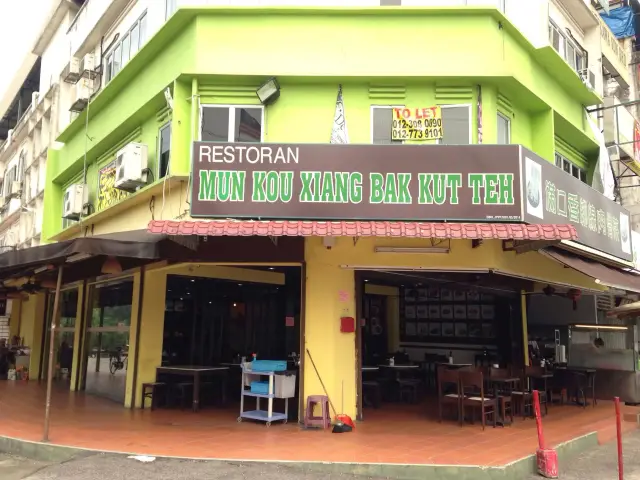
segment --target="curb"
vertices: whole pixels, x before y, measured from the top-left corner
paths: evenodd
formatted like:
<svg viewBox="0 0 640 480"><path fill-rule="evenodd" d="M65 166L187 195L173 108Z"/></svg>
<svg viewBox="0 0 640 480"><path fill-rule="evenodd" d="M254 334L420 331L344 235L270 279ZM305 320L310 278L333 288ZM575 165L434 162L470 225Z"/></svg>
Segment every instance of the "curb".
<svg viewBox="0 0 640 480"><path fill-rule="evenodd" d="M488 466L406 464L368 463L364 464L331 462L305 462L250 460L157 456L157 458L196 461L221 462L234 464L247 463L258 465L275 464L295 470L310 472L386 477L401 480L422 480L426 478L437 480L512 480L520 479L536 472L536 459L534 454L503 466L496 467ZM0 452L11 454L43 462L60 463L97 454L131 455L133 453L87 449L25 440L0 435ZM561 471L563 463L573 456L598 446L597 433L593 432L563 443L556 446Z"/></svg>

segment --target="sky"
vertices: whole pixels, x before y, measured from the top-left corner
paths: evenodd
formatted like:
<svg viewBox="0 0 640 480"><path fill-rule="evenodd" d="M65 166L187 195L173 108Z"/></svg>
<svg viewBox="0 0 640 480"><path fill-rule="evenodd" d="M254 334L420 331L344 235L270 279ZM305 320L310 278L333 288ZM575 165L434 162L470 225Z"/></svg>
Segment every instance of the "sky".
<svg viewBox="0 0 640 480"><path fill-rule="evenodd" d="M41 27L55 0L0 0L0 49L0 98L3 97L15 71L22 62L25 56L34 45Z"/></svg>

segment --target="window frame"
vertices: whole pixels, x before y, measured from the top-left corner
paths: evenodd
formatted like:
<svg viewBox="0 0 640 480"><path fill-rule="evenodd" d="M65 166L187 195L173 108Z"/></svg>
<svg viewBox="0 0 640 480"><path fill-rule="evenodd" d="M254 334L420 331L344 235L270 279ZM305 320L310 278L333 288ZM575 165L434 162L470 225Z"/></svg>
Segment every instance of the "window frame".
<svg viewBox="0 0 640 480"><path fill-rule="evenodd" d="M165 0L165 21L166 21L174 14L177 9L177 4L176 0ZM172 10L170 11L169 12L171 6Z"/></svg>
<svg viewBox="0 0 640 480"><path fill-rule="evenodd" d="M500 118L504 119L507 123L507 141L506 145L512 144L511 143L511 121L512 121L511 117L504 113L498 110L497 115L497 121L498 123Z"/></svg>
<svg viewBox="0 0 640 480"><path fill-rule="evenodd" d="M375 104L370 106L370 143L374 145L374 124L375 126L374 117L374 110L379 109L386 109L401 108L405 108L405 105L385 105ZM390 145L403 144L406 142L403 140L391 140ZM391 137L391 131L390 134Z"/></svg>
<svg viewBox="0 0 640 480"><path fill-rule="evenodd" d="M467 107L469 111L469 141L468 145L473 145L473 103L461 103L459 104L441 104L437 105L442 109L453 108ZM436 144L441 145L445 145L442 138L437 140ZM444 133L445 127L444 120L443 118L442 127Z"/></svg>
<svg viewBox="0 0 640 480"><path fill-rule="evenodd" d="M556 150L554 152L554 165L559 168L565 173L577 179L588 186L587 175L587 169L581 167L561 153ZM564 169L564 162L567 162L570 166L572 171L567 173ZM578 172L578 177L573 175L573 171L574 167ZM562 165L558 165L559 159L562 163ZM585 178L583 181L581 177L583 174Z"/></svg>
<svg viewBox="0 0 640 480"><path fill-rule="evenodd" d="M133 23L118 39L103 56L106 73L103 75L104 79L104 87L108 84L140 50L146 40L142 40L140 26L142 19L146 18L148 14L148 10L146 8L142 13ZM129 55L126 62L122 62L123 54L122 48L125 37L129 39ZM133 43L131 42L132 36L132 31L136 28L138 28L138 44L135 52L131 53ZM120 65L118 71L115 73L115 50L120 48ZM148 30L148 23L146 27Z"/></svg>
<svg viewBox="0 0 640 480"><path fill-rule="evenodd" d="M588 53L577 41L570 37L549 17L549 40L550 44L554 50L552 35L552 30L555 30L559 36L559 47L563 53L560 53L557 49L556 51L563 59L574 71L579 72L588 68ZM574 50L572 62L569 61L567 51L567 45L571 46ZM576 64L579 56L581 65ZM573 65L574 61L576 65Z"/></svg>
<svg viewBox="0 0 640 480"><path fill-rule="evenodd" d="M266 110L264 105L260 104L201 104L200 107L199 126L198 131L198 140L202 142L202 136L203 114L205 108L227 108L229 113L228 120L228 126L227 139L226 143L238 143L233 140L235 131L236 109L248 108L261 109L261 134L260 143L264 143L266 131L265 112Z"/></svg>
<svg viewBox="0 0 640 480"><path fill-rule="evenodd" d="M167 163L167 169L165 174L162 178L160 175L161 171L162 151L161 152L162 144L162 132L168 129L171 135L172 120L168 120L166 123L161 126L158 130L157 161L157 165L156 180L166 177L170 176L171 145L172 141L172 137L170 137L169 144L169 160Z"/></svg>

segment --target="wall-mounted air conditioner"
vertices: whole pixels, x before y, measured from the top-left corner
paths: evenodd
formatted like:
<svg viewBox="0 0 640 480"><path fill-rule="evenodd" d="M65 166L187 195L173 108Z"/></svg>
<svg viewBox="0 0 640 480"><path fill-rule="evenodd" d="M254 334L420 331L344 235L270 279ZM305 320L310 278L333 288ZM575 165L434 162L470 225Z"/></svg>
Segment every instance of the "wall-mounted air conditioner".
<svg viewBox="0 0 640 480"><path fill-rule="evenodd" d="M143 171L147 168L148 150L147 145L138 143L129 143L117 152L116 159L116 171L115 188L129 192L133 192L146 183L145 175Z"/></svg>
<svg viewBox="0 0 640 480"><path fill-rule="evenodd" d="M592 90L595 90L595 85L596 81L595 74L592 70L587 69L583 69L579 71L579 73L580 77L585 85Z"/></svg>
<svg viewBox="0 0 640 480"><path fill-rule="evenodd" d="M63 81L67 83L76 83L80 77L80 59L76 57L71 57L69 62L64 68L62 74Z"/></svg>
<svg viewBox="0 0 640 480"><path fill-rule="evenodd" d="M80 75L85 78L89 78L91 79L95 78L96 72L96 68L95 55L92 53L87 53L83 58L80 63L79 67Z"/></svg>
<svg viewBox="0 0 640 480"><path fill-rule="evenodd" d="M63 200L63 218L74 220L79 220L83 213L84 205L88 203L88 187L84 184L72 184L65 192Z"/></svg>
<svg viewBox="0 0 640 480"><path fill-rule="evenodd" d="M83 111L86 107L88 103L91 96L92 90L92 80L85 78L81 78L78 82L75 87L75 99L71 106L70 105L69 111L74 112L79 112Z"/></svg>

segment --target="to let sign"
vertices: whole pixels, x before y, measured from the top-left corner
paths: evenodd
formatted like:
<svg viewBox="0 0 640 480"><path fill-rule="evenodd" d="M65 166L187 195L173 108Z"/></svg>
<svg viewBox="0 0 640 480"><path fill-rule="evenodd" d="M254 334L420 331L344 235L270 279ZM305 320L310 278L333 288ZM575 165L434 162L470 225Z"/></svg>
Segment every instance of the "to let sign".
<svg viewBox="0 0 640 480"><path fill-rule="evenodd" d="M462 221L495 220L518 221L521 217L518 147L413 145L241 144L195 142L193 156L192 217L352 219L419 220L457 220Z"/></svg>
<svg viewBox="0 0 640 480"><path fill-rule="evenodd" d="M392 140L430 140L442 138L443 134L441 106L432 106L434 107L419 108L394 107L392 114L392 130L391 134Z"/></svg>

